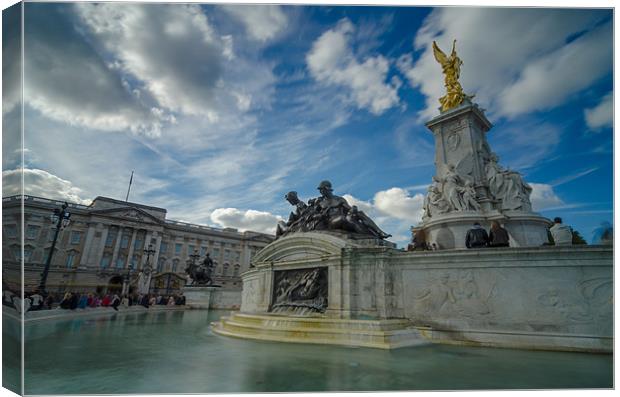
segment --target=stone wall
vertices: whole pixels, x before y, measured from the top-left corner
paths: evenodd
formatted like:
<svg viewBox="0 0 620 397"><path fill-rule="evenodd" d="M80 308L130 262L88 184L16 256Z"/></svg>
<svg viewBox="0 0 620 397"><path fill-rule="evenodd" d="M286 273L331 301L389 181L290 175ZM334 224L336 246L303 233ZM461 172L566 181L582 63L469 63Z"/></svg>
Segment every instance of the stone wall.
<svg viewBox="0 0 620 397"><path fill-rule="evenodd" d="M351 267L352 281L349 293L352 303L351 314L371 314L373 309L382 316L410 318L416 325L430 327L428 337L445 342L528 348L601 351L611 351L613 344L613 251L611 247L591 246L553 247L439 251L435 252L389 252L381 250L356 250L357 264Z"/></svg>
<svg viewBox="0 0 620 397"><path fill-rule="evenodd" d="M273 275L277 270L327 266L328 270L328 298L327 317L372 319L407 318L429 338L438 342L538 349L597 351L612 351L613 341L613 248L608 246L532 247L501 248L472 250L462 249L420 252L407 252L387 247L364 247L330 236L309 233L278 240L257 256L262 259L255 268L243 274L242 313L268 313L271 304Z"/></svg>

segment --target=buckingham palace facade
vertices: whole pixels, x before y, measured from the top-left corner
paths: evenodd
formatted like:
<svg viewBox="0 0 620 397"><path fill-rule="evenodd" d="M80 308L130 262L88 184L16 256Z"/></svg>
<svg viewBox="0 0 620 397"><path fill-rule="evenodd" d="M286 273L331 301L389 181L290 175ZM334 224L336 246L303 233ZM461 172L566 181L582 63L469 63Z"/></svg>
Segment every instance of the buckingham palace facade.
<svg viewBox="0 0 620 397"><path fill-rule="evenodd" d="M230 228L217 228L166 219L166 209L103 197L97 197L88 205L68 203L67 211L71 213L69 225L60 230L52 257L46 288L49 292L75 291L104 293L119 286L125 280L135 280L139 272L148 264L153 270L150 289L152 293L170 294L178 292L186 283L185 269L189 260L202 261L208 252L214 262L214 283L221 286L223 290L241 290L241 273L249 269L251 258L274 239L272 235L248 231L243 232ZM13 196L3 198L3 283L14 290L20 290L22 258L24 265L24 286L26 292L32 291L38 286L45 263L50 253L56 227L49 216L65 202L30 196ZM23 230L22 226L22 197L23 201ZM23 251L21 245L22 231L23 235Z"/></svg>

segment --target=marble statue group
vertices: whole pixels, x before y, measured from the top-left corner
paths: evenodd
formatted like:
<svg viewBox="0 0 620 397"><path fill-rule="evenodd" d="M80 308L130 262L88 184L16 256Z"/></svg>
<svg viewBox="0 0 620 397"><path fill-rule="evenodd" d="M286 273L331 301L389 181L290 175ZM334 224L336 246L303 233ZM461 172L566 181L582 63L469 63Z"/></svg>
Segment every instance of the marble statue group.
<svg viewBox="0 0 620 397"><path fill-rule="evenodd" d="M461 174L454 165L449 164L442 177L434 176L424 202L424 217L428 218L453 211L480 211L481 207L478 199L483 197L478 197L473 183L469 176ZM530 195L532 191L531 186L525 182L518 172L502 168L498 163L499 157L492 152L487 160L485 158L484 173L491 199L495 202L499 210L510 210L531 211Z"/></svg>

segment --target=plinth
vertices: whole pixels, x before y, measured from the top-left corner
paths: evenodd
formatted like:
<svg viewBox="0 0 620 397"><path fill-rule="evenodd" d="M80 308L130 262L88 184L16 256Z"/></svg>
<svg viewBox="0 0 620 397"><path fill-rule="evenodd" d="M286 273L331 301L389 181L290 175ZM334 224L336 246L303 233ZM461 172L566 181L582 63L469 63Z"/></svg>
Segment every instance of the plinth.
<svg viewBox="0 0 620 397"><path fill-rule="evenodd" d="M186 298L186 305L193 309L209 309L212 295L214 291L218 290L221 287L217 286L185 286L183 289L183 293Z"/></svg>

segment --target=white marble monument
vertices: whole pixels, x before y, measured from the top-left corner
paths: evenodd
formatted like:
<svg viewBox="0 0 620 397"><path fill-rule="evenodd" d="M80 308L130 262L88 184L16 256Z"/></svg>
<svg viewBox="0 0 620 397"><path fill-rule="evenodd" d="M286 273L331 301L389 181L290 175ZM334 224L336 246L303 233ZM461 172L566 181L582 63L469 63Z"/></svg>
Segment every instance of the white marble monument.
<svg viewBox="0 0 620 397"><path fill-rule="evenodd" d="M498 156L492 152L485 135L493 127L482 111L472 100L473 96L465 94L459 82L460 68L463 63L457 55L455 39L450 56L444 54L434 41L433 48L435 58L442 68L445 80L446 95L440 99L440 114L425 124L435 137L435 159L436 173L425 197L423 222L412 231L423 234L427 243L436 244L439 249L464 248L467 230L477 221L488 229L492 221L497 221L509 231L511 246L539 246L547 242L547 227L551 225L549 220L533 212L530 200L532 189L518 172L500 167Z"/></svg>

